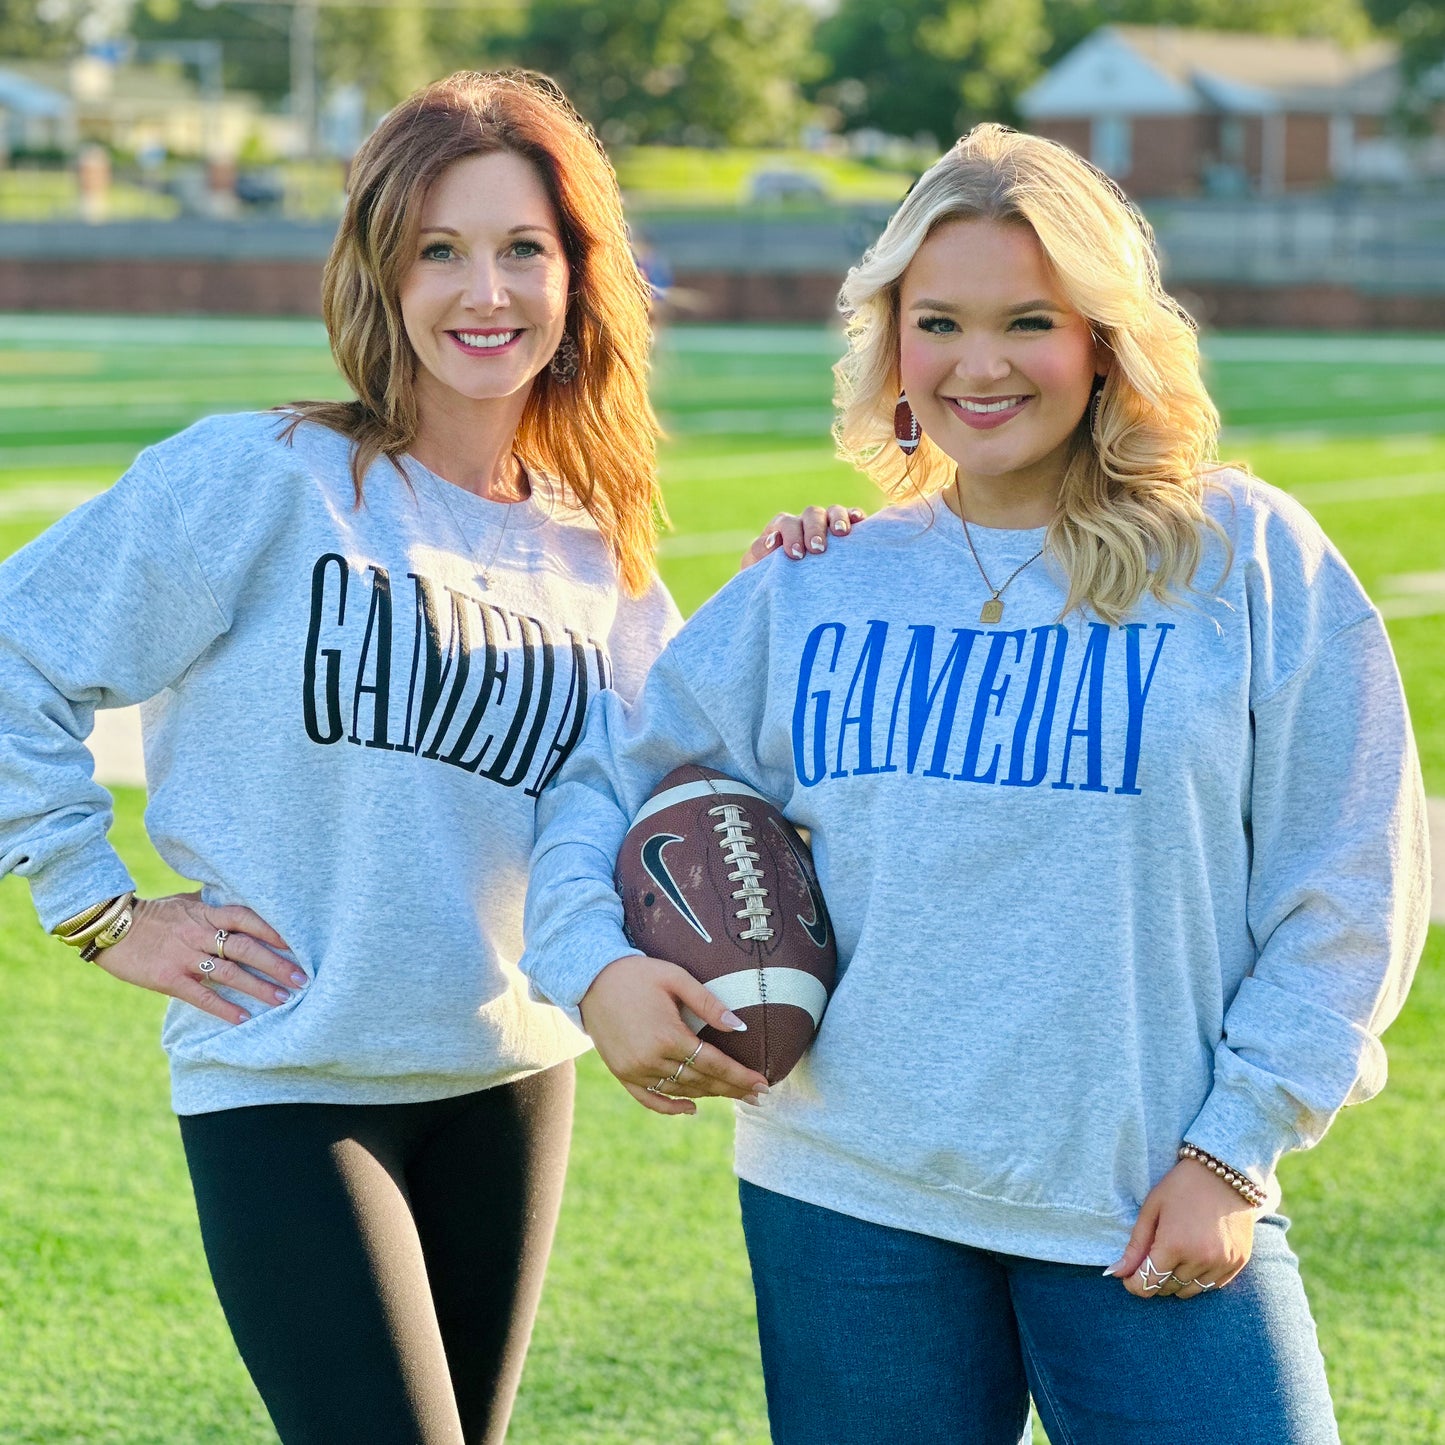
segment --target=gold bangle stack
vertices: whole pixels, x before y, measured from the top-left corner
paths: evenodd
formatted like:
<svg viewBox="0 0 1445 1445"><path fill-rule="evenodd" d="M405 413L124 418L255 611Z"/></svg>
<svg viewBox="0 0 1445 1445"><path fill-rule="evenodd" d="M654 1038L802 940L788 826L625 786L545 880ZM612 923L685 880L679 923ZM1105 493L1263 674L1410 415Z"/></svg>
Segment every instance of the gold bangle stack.
<svg viewBox="0 0 1445 1445"><path fill-rule="evenodd" d="M132 924L136 897L134 892L127 892L85 909L55 926L51 932L64 943L78 949L83 960L93 961L100 952L113 946L126 936Z"/></svg>
<svg viewBox="0 0 1445 1445"><path fill-rule="evenodd" d="M1244 1175L1214 1156L1187 1142L1179 1147L1177 1156L1180 1160L1189 1159L1201 1164L1215 1174L1238 1193L1254 1208L1261 1208L1266 1202L1266 1192Z"/></svg>

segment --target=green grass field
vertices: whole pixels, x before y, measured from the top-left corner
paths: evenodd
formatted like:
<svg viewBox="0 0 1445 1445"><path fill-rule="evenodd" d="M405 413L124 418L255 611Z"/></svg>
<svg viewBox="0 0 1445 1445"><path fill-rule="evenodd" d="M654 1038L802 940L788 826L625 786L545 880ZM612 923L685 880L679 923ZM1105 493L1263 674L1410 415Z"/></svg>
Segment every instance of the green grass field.
<svg viewBox="0 0 1445 1445"><path fill-rule="evenodd" d="M274 1438L231 1345L206 1276L157 1041L160 1001L109 981L39 934L22 884L0 883L0 1439L6 1445L259 1445ZM518 1445L754 1445L767 1439L747 1276L729 1170L730 1117L720 1104L689 1121L662 1121L633 1106L592 1059L584 1060L573 1168L546 1297L510 1438ZM1386 611L1405 675L1432 795L1445 790L1445 338L1225 337L1209 341L1212 381L1230 427L1226 450L1302 496ZM1434 1266L1445 1257L1445 1196L1438 1183L1445 1142L1445 930L1437 929L1408 1010L1389 1035L1393 1081L1381 1100L1344 1116L1319 1151L1286 1161L1285 1190L1348 1445L1427 1445L1445 1438L1445 1302ZM204 414L340 392L319 327L308 323L29 317L0 317L0 554L8 553L69 507L113 480L139 447ZM672 330L657 359L657 398L670 430L663 470L675 530L664 545L664 574L687 611L730 576L743 545L775 511L822 499L875 504L869 486L831 458L826 438L833 335L822 328ZM142 795L120 790L117 839L147 892L172 886L141 832Z"/></svg>

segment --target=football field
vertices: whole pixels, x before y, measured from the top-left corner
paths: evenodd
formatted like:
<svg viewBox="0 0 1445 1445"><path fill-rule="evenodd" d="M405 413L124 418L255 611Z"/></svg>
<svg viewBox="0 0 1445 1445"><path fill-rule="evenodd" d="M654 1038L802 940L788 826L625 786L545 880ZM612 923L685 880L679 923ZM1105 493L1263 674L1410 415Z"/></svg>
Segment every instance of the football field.
<svg viewBox="0 0 1445 1445"><path fill-rule="evenodd" d="M275 1439L232 1348L206 1275L157 1042L160 1000L105 980L39 933L22 883L0 883L0 1440L7 1445L256 1445ZM510 1439L521 1445L758 1445L767 1439L749 1288L729 1167L730 1112L715 1104L687 1122L645 1115L588 1059L583 1061L572 1174L546 1296ZM1210 379L1227 424L1224 452L1301 498L1339 546L1385 614L1404 675L1432 798L1445 793L1445 337L1230 335L1206 339ZM1445 1438L1445 1300L1435 1266L1445 1254L1445 1050L1445 929L1437 927L1410 1005L1388 1036L1392 1084L1377 1102L1343 1117L1318 1151L1285 1161L1286 1197L1348 1445L1423 1445ZM0 556L115 479L140 448L207 414L343 393L318 324L308 322L0 316ZM688 612L734 572L738 554L774 512L826 500L878 506L871 485L832 458L827 434L836 333L820 328L674 327L661 339L654 394L668 430L662 471L673 528L663 545L663 574ZM175 885L143 839L141 790L118 788L117 842L148 893Z"/></svg>

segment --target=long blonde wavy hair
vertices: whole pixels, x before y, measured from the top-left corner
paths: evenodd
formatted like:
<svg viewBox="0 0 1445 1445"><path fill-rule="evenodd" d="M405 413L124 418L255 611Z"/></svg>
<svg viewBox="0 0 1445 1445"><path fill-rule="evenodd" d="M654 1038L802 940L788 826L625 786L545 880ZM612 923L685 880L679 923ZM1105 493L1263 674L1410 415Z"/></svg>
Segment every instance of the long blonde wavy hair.
<svg viewBox="0 0 1445 1445"><path fill-rule="evenodd" d="M1201 379L1196 328L1190 316L1163 290L1151 227L1110 179L1062 145L990 123L973 128L919 179L876 242L847 276L837 303L847 319L848 352L835 367L838 452L893 496L937 493L953 481L957 464L925 435L910 459L894 444L893 415L899 391L901 277L935 227L955 219L979 219L1030 226L1070 305L1085 318L1112 358L1092 428L1086 411L1074 435L1046 545L1069 576L1065 613L1085 604L1109 622L1123 619L1145 593L1172 601L1191 588L1202 557L1204 532L1224 533L1202 507L1203 492L1216 463L1219 417Z"/></svg>
<svg viewBox="0 0 1445 1445"><path fill-rule="evenodd" d="M508 151L535 165L557 214L571 279L565 332L577 343L578 367L574 380L561 384L546 367L533 381L513 448L527 469L551 476L592 516L614 557L624 588L636 596L653 576L657 529L664 515L656 468L658 425L647 395L650 291L631 252L615 174L593 132L550 79L524 70L459 73L422 88L391 111L357 154L352 166L347 205L323 275L323 313L335 361L357 397L353 402L300 402L286 408L294 421L313 420L344 434L352 440L351 473L359 505L367 469L382 455L396 464L416 440L418 423L415 380L418 361L405 332L399 298L401 284L415 256L420 218L427 191L450 165L467 157Z"/></svg>

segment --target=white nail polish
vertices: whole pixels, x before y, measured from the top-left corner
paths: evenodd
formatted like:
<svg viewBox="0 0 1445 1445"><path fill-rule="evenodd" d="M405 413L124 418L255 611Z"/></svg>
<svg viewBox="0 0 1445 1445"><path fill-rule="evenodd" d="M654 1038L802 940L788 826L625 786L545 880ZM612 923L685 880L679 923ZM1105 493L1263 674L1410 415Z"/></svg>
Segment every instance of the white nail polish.
<svg viewBox="0 0 1445 1445"><path fill-rule="evenodd" d="M822 553L825 549L825 541L820 537L816 537L810 540L809 545L810 550L816 553Z"/></svg>
<svg viewBox="0 0 1445 1445"><path fill-rule="evenodd" d="M800 545L795 544L788 549L788 554L795 559L801 559L805 553Z"/></svg>

